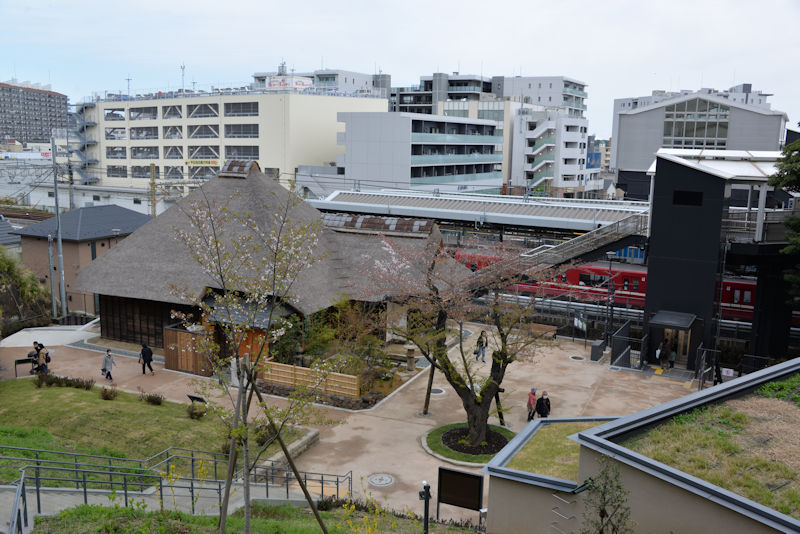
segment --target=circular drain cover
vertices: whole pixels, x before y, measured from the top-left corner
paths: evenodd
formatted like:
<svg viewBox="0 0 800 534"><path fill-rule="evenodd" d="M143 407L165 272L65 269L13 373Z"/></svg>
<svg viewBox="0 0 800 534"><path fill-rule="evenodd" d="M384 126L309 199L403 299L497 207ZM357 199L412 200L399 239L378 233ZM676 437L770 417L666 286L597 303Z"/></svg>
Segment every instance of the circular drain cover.
<svg viewBox="0 0 800 534"><path fill-rule="evenodd" d="M369 484L373 486L380 487L384 487L392 485L394 482L394 476L384 473L377 473L370 475L367 479Z"/></svg>
<svg viewBox="0 0 800 534"><path fill-rule="evenodd" d="M574 355L569 357L573 360L580 361L585 360L585 357L577 355Z"/></svg>
<svg viewBox="0 0 800 534"><path fill-rule="evenodd" d="M445 391L441 388L432 388L431 390L431 394L434 395L441 395L445 394Z"/></svg>

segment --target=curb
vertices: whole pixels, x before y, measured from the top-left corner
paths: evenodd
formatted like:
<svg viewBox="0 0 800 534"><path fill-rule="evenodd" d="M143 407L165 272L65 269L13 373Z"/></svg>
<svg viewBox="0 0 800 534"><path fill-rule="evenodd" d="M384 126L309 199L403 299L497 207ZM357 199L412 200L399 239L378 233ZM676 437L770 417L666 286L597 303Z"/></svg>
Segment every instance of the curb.
<svg viewBox="0 0 800 534"><path fill-rule="evenodd" d="M314 445L319 442L319 431L316 429L308 429L306 433L300 439L295 441L288 445L289 454L296 460L301 454L309 449ZM281 451L266 459L270 462L280 465L288 464L282 451Z"/></svg>

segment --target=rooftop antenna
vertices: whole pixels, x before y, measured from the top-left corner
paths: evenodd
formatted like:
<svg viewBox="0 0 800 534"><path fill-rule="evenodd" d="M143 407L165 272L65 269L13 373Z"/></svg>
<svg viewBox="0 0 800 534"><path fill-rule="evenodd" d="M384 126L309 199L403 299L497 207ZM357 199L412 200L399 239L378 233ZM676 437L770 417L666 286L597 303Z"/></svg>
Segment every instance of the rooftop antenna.
<svg viewBox="0 0 800 534"><path fill-rule="evenodd" d="M126 78L127 82L127 95L129 98L130 94L130 83L132 79L128 74L128 77Z"/></svg>
<svg viewBox="0 0 800 534"><path fill-rule="evenodd" d="M180 65L182 81L181 88L181 93L185 93L185 65L182 61L182 64Z"/></svg>

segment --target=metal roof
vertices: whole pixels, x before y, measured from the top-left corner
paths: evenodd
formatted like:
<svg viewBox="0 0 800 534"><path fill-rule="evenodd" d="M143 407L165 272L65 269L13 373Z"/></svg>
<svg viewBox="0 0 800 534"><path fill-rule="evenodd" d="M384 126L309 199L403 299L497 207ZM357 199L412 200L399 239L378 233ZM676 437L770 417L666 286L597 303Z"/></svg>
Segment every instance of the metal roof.
<svg viewBox="0 0 800 534"><path fill-rule="evenodd" d="M649 209L648 202L591 200L467 194L440 194L434 193L386 191L365 192L349 191L336 191L323 200L306 200L318 210L433 219L442 219L468 222L587 231L615 222L636 213L646 213Z"/></svg>
<svg viewBox="0 0 800 534"><path fill-rule="evenodd" d="M128 235L149 221L153 217L116 205L101 205L103 206L83 207L61 214L62 238L69 241L81 241ZM56 216L12 232L23 236L44 238L49 235L56 236L57 226Z"/></svg>
<svg viewBox="0 0 800 534"><path fill-rule="evenodd" d="M728 180L750 182L766 182L770 176L777 171L776 162L782 155L780 151L715 150L693 149L666 149L662 148L656 153L657 157L648 170L648 174L654 174L656 170L656 162L658 157Z"/></svg>

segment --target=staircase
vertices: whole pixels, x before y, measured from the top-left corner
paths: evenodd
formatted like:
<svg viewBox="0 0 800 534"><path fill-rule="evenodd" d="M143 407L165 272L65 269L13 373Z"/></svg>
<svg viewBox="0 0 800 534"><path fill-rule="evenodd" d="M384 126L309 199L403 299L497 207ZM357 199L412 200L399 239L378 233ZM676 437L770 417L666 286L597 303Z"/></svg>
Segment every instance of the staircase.
<svg viewBox="0 0 800 534"><path fill-rule="evenodd" d="M485 287L497 279L523 275L532 276L537 273L577 258L591 252L611 245L627 237L647 234L649 216L646 212L629 216L614 223L602 227L555 246L549 247L541 247L525 252L517 257L497 262L475 272L468 282L469 287L475 289Z"/></svg>

